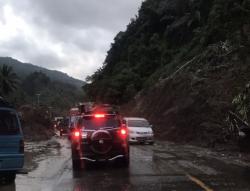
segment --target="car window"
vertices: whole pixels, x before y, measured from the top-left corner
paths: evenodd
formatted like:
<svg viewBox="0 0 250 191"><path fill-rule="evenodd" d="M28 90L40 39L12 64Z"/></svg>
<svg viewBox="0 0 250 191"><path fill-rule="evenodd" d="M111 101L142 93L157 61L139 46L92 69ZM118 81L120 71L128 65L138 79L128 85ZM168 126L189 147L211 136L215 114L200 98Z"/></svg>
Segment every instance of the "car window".
<svg viewBox="0 0 250 191"><path fill-rule="evenodd" d="M70 119L70 126L73 127L78 124L78 122L81 117L79 116L71 116Z"/></svg>
<svg viewBox="0 0 250 191"><path fill-rule="evenodd" d="M19 134L19 127L17 119L16 113L12 111L0 110L0 135L12 135Z"/></svg>
<svg viewBox="0 0 250 191"><path fill-rule="evenodd" d="M121 125L120 120L119 120L112 116L113 117L98 118L92 117L92 116L90 117L84 117L81 121L82 126L84 129L91 130L97 130L101 128L116 128L120 126Z"/></svg>
<svg viewBox="0 0 250 191"><path fill-rule="evenodd" d="M70 122L73 123L75 123L77 121L79 121L77 120L81 117L77 116L71 116L70 118Z"/></svg>
<svg viewBox="0 0 250 191"><path fill-rule="evenodd" d="M128 126L131 127L150 127L149 123L147 122L149 121L143 120L128 120Z"/></svg>

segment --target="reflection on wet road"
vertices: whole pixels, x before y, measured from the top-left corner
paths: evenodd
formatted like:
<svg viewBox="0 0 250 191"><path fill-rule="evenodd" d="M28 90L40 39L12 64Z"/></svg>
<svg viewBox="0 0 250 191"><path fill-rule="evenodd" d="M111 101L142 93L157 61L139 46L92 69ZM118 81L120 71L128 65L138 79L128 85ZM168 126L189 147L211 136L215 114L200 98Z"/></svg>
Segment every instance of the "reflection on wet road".
<svg viewBox="0 0 250 191"><path fill-rule="evenodd" d="M250 190L250 170L247 163L244 163L235 159L231 159L221 156L217 153L208 150L190 146L183 146L160 142L153 146L145 145L133 145L130 150L131 158L131 162L128 169L115 167L111 164L99 164L95 167L88 170L84 170L80 172L73 172L71 166L70 145L66 139L58 139L62 148L49 154L46 158L41 158L37 169L31 172L27 175L17 175L16 184L4 187L0 187L0 191L66 191L119 190L123 191L134 190L141 190L145 191L156 190L172 191L176 190L191 191L198 191L203 190L207 191L216 190L224 191L233 190Z"/></svg>

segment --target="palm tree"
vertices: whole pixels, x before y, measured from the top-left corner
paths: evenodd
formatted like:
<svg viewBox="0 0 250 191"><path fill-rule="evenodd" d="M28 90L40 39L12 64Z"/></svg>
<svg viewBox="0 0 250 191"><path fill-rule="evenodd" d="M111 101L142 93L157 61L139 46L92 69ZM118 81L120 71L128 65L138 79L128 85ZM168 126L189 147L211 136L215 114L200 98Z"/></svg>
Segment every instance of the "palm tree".
<svg viewBox="0 0 250 191"><path fill-rule="evenodd" d="M0 94L5 95L3 94L7 95L12 92L17 88L18 78L15 72L13 72L13 68L9 66L5 65L2 65L2 67L0 67Z"/></svg>

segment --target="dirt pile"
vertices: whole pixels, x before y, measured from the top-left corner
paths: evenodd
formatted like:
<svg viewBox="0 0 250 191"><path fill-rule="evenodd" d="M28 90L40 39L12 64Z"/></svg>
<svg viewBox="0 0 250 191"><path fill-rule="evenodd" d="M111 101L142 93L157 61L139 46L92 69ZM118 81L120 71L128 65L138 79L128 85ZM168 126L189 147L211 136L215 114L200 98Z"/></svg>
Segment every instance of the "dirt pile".
<svg viewBox="0 0 250 191"><path fill-rule="evenodd" d="M54 135L53 126L50 119L50 115L49 111L44 108L36 108L29 105L26 105L19 108L19 109L21 116L21 121L24 135L26 140L33 141L37 141L46 140L50 138Z"/></svg>
<svg viewBox="0 0 250 191"><path fill-rule="evenodd" d="M226 41L217 43L209 46L201 53L185 63L168 77L161 80L152 88L137 95L134 100L124 107L124 111L129 111L125 108L134 108L125 114L130 115L146 116L154 125L156 134L158 138L181 142L191 142L201 144L205 146L215 146L215 144L226 144L231 143L230 135L228 129L229 128L226 120L229 110L235 110L232 102L235 97L243 90L245 86L250 80L250 50L248 46L232 46Z"/></svg>

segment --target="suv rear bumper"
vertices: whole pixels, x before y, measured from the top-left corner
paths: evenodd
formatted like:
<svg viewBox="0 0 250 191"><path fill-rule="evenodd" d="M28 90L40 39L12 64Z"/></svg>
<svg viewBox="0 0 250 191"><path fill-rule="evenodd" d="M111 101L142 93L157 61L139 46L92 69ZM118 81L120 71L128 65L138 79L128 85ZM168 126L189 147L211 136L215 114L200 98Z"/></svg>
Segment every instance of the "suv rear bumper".
<svg viewBox="0 0 250 191"><path fill-rule="evenodd" d="M91 148L91 146L85 143L86 144L81 144L80 148L79 146L73 144L72 147L72 149L76 152L74 153L78 153L77 155L81 161L82 160L83 160L91 162L96 162L115 161L116 159L125 158L129 157L129 154L128 143L124 145L122 144L114 144L112 149L106 153L104 154L99 154L94 152Z"/></svg>
<svg viewBox="0 0 250 191"><path fill-rule="evenodd" d="M126 156L124 155L117 155L117 156L110 158L102 158L104 159L101 158L97 159L93 159L86 157L82 157L79 159L88 161L93 162L102 162L109 161L113 161L120 158L124 158Z"/></svg>

